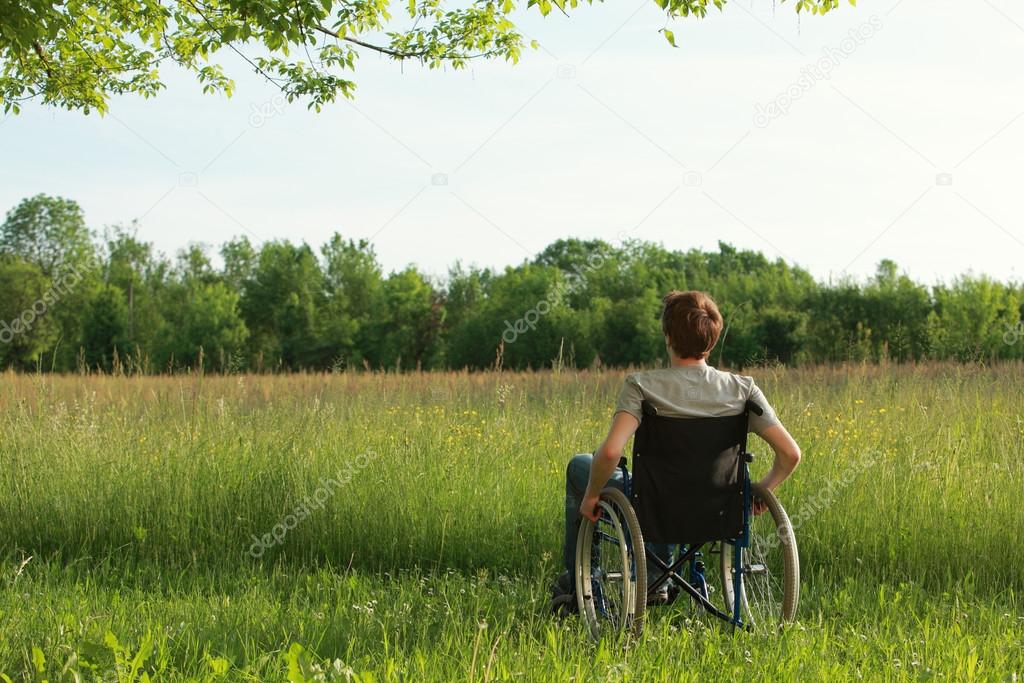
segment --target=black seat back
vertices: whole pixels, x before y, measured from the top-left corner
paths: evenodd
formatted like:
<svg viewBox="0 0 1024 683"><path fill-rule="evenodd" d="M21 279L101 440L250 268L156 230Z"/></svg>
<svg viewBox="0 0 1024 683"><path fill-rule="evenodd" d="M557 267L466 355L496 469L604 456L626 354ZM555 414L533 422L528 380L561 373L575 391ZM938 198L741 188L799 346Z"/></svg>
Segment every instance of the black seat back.
<svg viewBox="0 0 1024 683"><path fill-rule="evenodd" d="M734 416L699 418L673 418L661 416L645 400L643 418L634 438L631 501L636 511L645 541L659 543L697 544L716 540L737 538L743 531L743 489L741 455L746 449L748 410Z"/></svg>

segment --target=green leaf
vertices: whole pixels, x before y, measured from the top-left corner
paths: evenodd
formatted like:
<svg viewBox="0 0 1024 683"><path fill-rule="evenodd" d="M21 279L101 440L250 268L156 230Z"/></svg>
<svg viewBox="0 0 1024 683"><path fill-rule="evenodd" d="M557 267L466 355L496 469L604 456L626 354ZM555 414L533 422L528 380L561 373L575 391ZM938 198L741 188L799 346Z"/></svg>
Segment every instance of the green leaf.
<svg viewBox="0 0 1024 683"><path fill-rule="evenodd" d="M210 667L215 674L226 674L230 668L230 664L228 660L219 656L218 658L209 658L208 663Z"/></svg>
<svg viewBox="0 0 1024 683"><path fill-rule="evenodd" d="M147 632L143 639L141 644L136 654L131 663L132 670L135 671L139 670L152 653L154 646L154 640L152 634Z"/></svg>
<svg viewBox="0 0 1024 683"><path fill-rule="evenodd" d="M663 29L662 31L667 41L674 47L678 47L675 40L674 34L671 30L667 29Z"/></svg>
<svg viewBox="0 0 1024 683"><path fill-rule="evenodd" d="M41 674L45 673L45 657L42 651L38 647L32 646L32 661L37 673Z"/></svg>

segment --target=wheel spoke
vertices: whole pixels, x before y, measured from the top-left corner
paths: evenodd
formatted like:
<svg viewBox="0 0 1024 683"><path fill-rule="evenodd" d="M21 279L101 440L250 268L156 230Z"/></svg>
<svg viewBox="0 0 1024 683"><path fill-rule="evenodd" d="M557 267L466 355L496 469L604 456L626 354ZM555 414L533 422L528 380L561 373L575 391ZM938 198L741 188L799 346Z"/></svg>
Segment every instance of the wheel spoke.
<svg viewBox="0 0 1024 683"><path fill-rule="evenodd" d="M798 593L799 572L795 541L789 521L776 499L768 511L751 519L749 545L742 550L741 574L742 578L740 600L745 621L756 627L769 627L794 618ZM722 543L721 571L726 607L731 611L733 606L734 546Z"/></svg>
<svg viewBox="0 0 1024 683"><path fill-rule="evenodd" d="M631 626L638 632L637 609L638 582L646 585L645 573L638 570L633 550L633 538L642 539L635 515L621 491L610 492L606 489L599 504L602 513L597 522L584 520L581 524L577 555L578 606L595 640L606 633L620 632Z"/></svg>

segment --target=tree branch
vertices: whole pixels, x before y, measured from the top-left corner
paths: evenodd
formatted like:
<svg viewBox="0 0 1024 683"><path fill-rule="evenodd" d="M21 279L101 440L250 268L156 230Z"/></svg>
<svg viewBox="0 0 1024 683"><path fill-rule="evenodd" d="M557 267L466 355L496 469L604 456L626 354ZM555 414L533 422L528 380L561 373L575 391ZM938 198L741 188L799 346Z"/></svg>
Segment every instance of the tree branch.
<svg viewBox="0 0 1024 683"><path fill-rule="evenodd" d="M365 42L356 38L341 35L321 25L317 25L315 29L325 34L390 56L400 60L407 59L416 59L424 57L429 53L426 50L418 52L403 52ZM499 53L495 50L487 50L489 51L459 56L463 59L472 59L485 58ZM447 55L442 59L453 59L454 55ZM466 34L464 32L458 39L464 38Z"/></svg>
<svg viewBox="0 0 1024 683"><path fill-rule="evenodd" d="M397 59L419 58L425 55L425 52L413 53L405 53L388 48L371 44L349 36L344 36L321 25L317 25L315 29L327 35L388 55Z"/></svg>
<svg viewBox="0 0 1024 683"><path fill-rule="evenodd" d="M41 45L38 41L33 41L33 46L34 50L44 65L48 78L53 78L53 74L50 62Z"/></svg>

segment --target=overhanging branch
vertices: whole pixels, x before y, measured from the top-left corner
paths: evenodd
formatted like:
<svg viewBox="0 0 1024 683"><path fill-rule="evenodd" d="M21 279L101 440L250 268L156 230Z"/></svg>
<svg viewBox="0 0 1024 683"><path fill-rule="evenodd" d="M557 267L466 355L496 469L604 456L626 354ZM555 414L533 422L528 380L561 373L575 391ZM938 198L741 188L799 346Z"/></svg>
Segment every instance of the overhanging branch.
<svg viewBox="0 0 1024 683"><path fill-rule="evenodd" d="M406 59L422 59L430 53L426 50L415 52L404 52L373 44L348 36L343 36L323 26L317 25L315 29L325 34L387 55L399 60ZM471 54L456 54L458 50L452 49L453 54L442 55L440 59L461 59L468 60L491 57L501 52L495 49ZM465 32L457 38L452 40L463 40L466 36Z"/></svg>
<svg viewBox="0 0 1024 683"><path fill-rule="evenodd" d="M420 58L426 54L425 52L411 53L402 52L385 47L376 45L348 36L342 36L337 32L320 25L316 25L316 30L333 37L342 40L388 55L397 59Z"/></svg>

